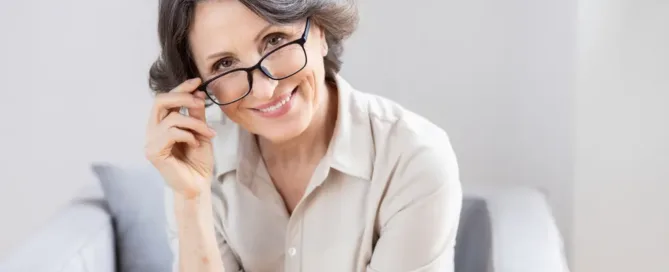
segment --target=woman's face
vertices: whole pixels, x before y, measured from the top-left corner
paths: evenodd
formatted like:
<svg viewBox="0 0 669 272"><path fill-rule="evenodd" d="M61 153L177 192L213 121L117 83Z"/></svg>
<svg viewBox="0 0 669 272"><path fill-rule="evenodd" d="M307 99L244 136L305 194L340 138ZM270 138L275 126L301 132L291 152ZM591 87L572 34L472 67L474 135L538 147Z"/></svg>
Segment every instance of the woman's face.
<svg viewBox="0 0 669 272"><path fill-rule="evenodd" d="M220 107L227 117L252 133L257 134L273 142L281 142L295 137L305 130L320 107L325 104L324 98L327 94L323 57L328 53L324 34L318 26L311 24L307 41L304 47L307 57L307 64L299 73L282 80L272 80L257 69L253 72L253 86L250 94L238 102ZM244 68L253 66L268 52L280 45L300 38L305 30L306 20L287 25L271 25L239 2L234 0L223 1L202 1L196 5L194 18L189 35L189 40L192 56L203 80L207 80L217 75L235 68ZM284 60L272 65L280 69L291 66L291 62L301 62L304 55L300 50L301 58Z"/></svg>

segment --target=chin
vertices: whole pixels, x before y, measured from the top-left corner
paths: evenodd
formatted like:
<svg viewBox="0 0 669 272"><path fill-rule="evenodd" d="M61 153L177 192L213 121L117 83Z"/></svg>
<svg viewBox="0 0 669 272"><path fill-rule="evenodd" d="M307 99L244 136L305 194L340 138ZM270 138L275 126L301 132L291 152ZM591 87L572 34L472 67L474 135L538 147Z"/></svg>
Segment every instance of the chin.
<svg viewBox="0 0 669 272"><path fill-rule="evenodd" d="M273 124L259 128L256 134L260 136L273 143L280 143L287 142L297 137L303 133L308 127L310 122L310 118L306 118L309 116L300 115L290 120L286 120L282 122Z"/></svg>

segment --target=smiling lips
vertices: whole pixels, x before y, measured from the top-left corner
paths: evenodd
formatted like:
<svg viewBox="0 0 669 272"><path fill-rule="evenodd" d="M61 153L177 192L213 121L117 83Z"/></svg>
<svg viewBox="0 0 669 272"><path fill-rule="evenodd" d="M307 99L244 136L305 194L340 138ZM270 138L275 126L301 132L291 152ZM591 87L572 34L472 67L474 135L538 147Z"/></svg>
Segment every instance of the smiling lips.
<svg viewBox="0 0 669 272"><path fill-rule="evenodd" d="M264 117L273 118L279 117L287 113L291 109L292 105L293 98L295 95L297 88L291 92L287 94L281 96L269 103L264 104L254 108L253 109L258 113Z"/></svg>
<svg viewBox="0 0 669 272"><path fill-rule="evenodd" d="M288 95L290 96L287 96L283 99L277 103L267 107L258 109L259 111L264 112L269 112L274 111L278 109L286 103L289 102L289 101L292 96L293 95Z"/></svg>

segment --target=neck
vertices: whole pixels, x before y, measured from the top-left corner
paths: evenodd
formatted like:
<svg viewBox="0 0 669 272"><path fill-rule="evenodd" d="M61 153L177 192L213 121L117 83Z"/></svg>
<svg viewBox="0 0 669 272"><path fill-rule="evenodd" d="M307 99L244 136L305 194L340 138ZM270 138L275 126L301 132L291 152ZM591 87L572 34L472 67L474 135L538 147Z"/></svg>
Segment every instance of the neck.
<svg viewBox="0 0 669 272"><path fill-rule="evenodd" d="M325 155L334 131L337 113L337 92L333 91L334 87L324 84L325 91L324 96L319 103L320 105L315 113L311 122L305 131L298 136L288 141L279 143L273 143L258 136L258 142L261 153L266 163L271 164L274 162L303 162L319 160Z"/></svg>

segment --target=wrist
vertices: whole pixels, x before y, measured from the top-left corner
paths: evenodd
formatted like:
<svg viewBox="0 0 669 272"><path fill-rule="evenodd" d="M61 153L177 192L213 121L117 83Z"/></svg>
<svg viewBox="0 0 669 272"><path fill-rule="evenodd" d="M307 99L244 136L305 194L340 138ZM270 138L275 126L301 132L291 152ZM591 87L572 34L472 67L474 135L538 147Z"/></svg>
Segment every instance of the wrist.
<svg viewBox="0 0 669 272"><path fill-rule="evenodd" d="M210 188L212 180L212 176L203 176L195 175L195 180L187 183L182 190L178 190L182 198L189 200L194 200L202 195L206 196L211 193Z"/></svg>
<svg viewBox="0 0 669 272"><path fill-rule="evenodd" d="M176 216L181 225L189 225L188 229L194 229L205 230L213 226L213 214L211 198L211 192L207 190L194 197L186 197L179 193L174 192L174 205Z"/></svg>

